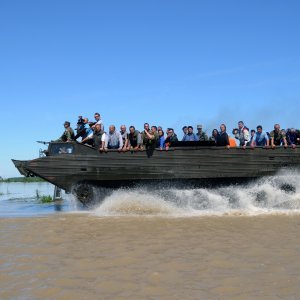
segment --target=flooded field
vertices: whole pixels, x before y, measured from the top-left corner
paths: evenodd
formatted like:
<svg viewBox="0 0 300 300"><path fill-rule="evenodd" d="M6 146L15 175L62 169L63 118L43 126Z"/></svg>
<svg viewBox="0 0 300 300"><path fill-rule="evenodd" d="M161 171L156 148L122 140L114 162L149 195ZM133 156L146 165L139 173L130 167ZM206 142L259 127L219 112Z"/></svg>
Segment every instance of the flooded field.
<svg viewBox="0 0 300 300"><path fill-rule="evenodd" d="M268 178L243 186L235 186L211 189L187 189L142 187L112 191L105 196L102 203L89 210L84 210L71 195L64 195L64 201L55 203L40 203L40 195L53 195L53 186L45 183L35 184L0 184L0 299L300 299L300 175L293 173L282 176ZM291 189L282 188L288 183L295 188Z"/></svg>

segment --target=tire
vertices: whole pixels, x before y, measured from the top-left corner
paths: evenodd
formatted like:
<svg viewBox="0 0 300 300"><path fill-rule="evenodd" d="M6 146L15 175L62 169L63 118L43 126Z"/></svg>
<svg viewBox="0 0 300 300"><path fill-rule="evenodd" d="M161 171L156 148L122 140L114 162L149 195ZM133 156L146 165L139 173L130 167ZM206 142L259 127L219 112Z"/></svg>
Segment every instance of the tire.
<svg viewBox="0 0 300 300"><path fill-rule="evenodd" d="M83 183L84 184L79 184L75 186L73 193L80 202L85 206L91 206L94 201L94 190L92 185L91 184Z"/></svg>

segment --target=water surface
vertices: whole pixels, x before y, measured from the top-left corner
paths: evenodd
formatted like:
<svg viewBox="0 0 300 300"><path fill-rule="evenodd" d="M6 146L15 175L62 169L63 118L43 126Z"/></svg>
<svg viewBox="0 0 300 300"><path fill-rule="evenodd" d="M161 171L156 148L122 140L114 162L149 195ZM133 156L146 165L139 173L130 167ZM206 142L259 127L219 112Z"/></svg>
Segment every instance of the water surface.
<svg viewBox="0 0 300 300"><path fill-rule="evenodd" d="M64 201L46 204L40 202L37 195L53 195L53 186L46 183L32 183L0 184L0 299L300 299L300 175L296 172L289 172L282 175L261 179L245 185L214 188L178 188L167 186L140 186L133 189L121 189L109 191L97 189L95 194L103 201L90 210L84 210L71 195L63 195ZM287 184L294 186L292 190L280 188Z"/></svg>

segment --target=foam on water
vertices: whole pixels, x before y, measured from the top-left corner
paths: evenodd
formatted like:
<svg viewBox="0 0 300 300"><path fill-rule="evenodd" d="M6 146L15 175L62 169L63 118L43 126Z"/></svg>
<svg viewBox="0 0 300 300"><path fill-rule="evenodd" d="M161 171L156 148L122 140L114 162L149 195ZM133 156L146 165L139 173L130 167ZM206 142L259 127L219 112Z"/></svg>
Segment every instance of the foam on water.
<svg viewBox="0 0 300 300"><path fill-rule="evenodd" d="M282 172L276 176L268 177L254 181L244 185L235 185L213 188L180 188L164 186L155 187L146 185L131 189L123 189L115 190L102 201L92 212L94 214L98 216L119 216L130 215L169 216L180 217L204 215L249 215L272 214L296 214L300 213L300 172ZM293 189L287 189L286 187L293 187Z"/></svg>

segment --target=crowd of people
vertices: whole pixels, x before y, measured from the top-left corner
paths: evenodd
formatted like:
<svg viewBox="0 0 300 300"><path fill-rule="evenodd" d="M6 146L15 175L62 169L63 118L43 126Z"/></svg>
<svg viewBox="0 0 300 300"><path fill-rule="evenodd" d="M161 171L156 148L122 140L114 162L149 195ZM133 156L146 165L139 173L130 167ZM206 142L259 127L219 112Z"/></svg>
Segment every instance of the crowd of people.
<svg viewBox="0 0 300 300"><path fill-rule="evenodd" d="M173 128L166 128L166 134L161 126L151 126L147 123L144 123L144 130L140 132L134 126L130 126L128 132L125 125L121 125L119 132L114 125L110 125L108 132L104 132L104 125L99 113L94 114L95 122L90 122L88 118L84 118L80 115L77 123L76 134L72 128L70 122L67 121L63 124L65 129L62 135L56 142L68 142L75 141L92 146L101 151L106 151L109 149L118 149L119 151L142 150L146 150L158 148L161 150L167 150L179 140ZM300 131L293 128L285 130L280 128L279 124L274 124L274 129L270 132L264 131L262 126L260 125L250 131L245 125L243 121L238 121L238 127L232 130L233 137L229 136L225 124L220 124L220 130L214 129L210 137L203 131L202 125L197 125L197 131L195 134L193 126L182 126L183 135L182 142L208 142L203 144L229 147L237 147L237 145L245 149L248 146L253 147L271 147L282 146L286 147L291 146L293 149L296 145L300 145ZM239 140L239 144L235 143Z"/></svg>

